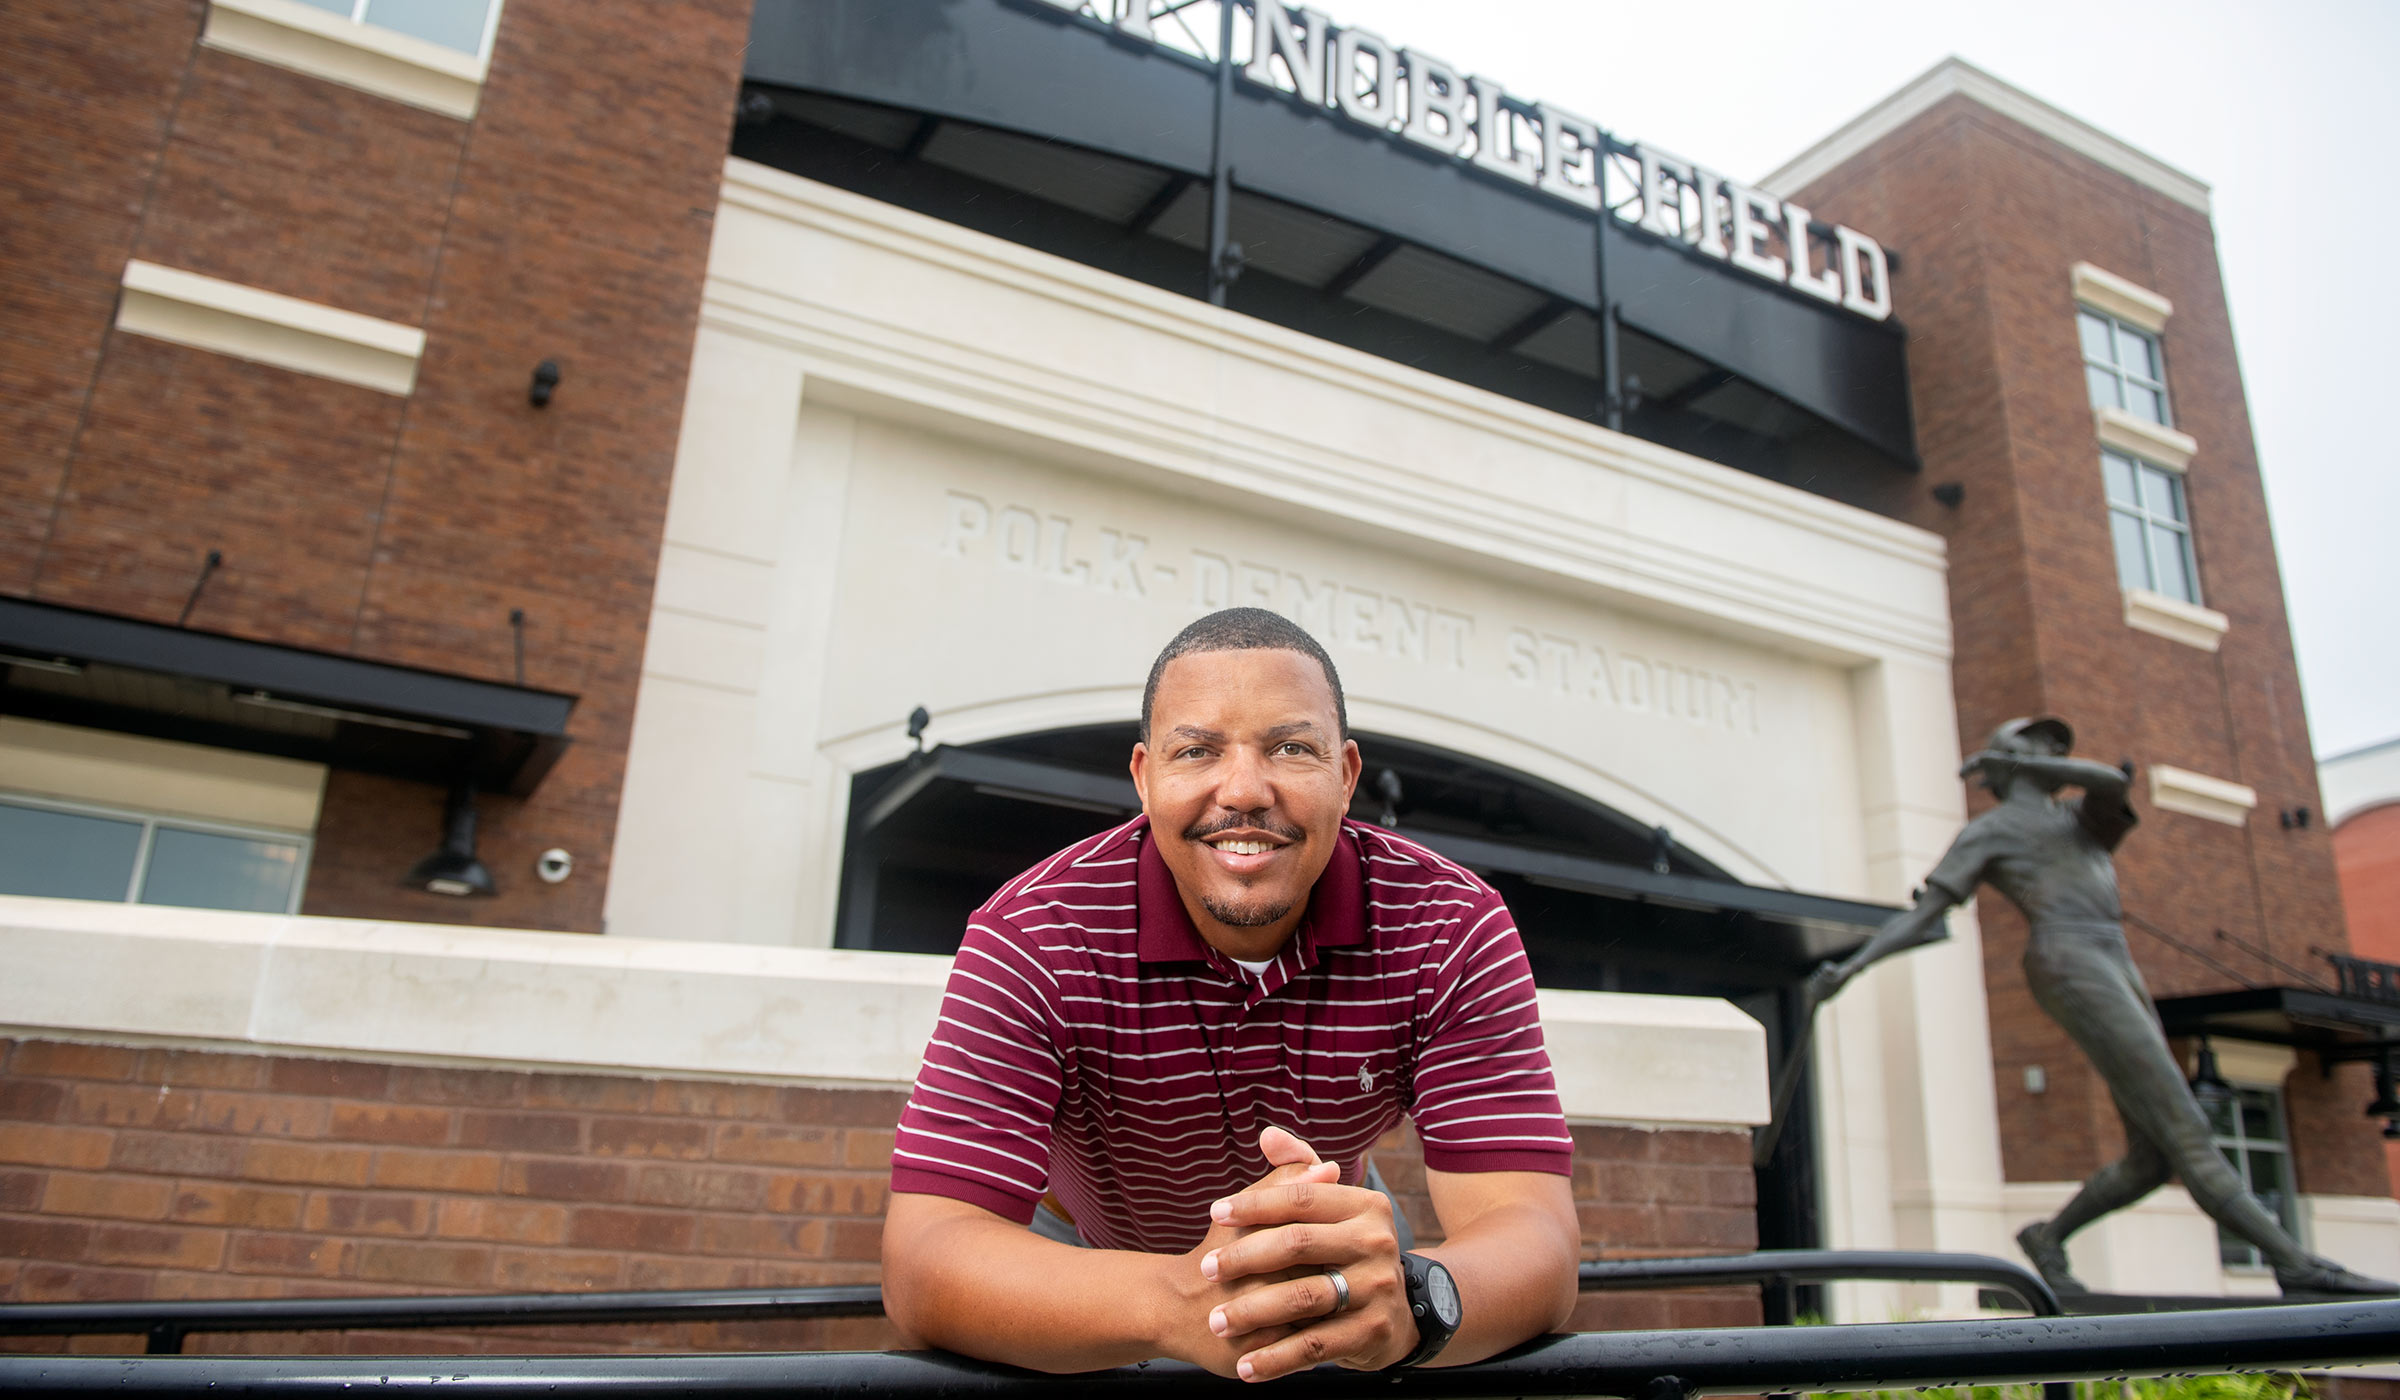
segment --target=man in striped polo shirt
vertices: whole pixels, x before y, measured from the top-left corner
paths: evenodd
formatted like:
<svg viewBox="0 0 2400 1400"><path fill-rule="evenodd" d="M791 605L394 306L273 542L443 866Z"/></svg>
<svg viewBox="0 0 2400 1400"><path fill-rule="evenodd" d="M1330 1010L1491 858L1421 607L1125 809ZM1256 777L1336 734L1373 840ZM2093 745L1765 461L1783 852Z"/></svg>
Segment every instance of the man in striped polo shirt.
<svg viewBox="0 0 2400 1400"><path fill-rule="evenodd" d="M1060 852L1007 884L971 918L896 1143L883 1248L889 1315L925 1343L1050 1372L1092 1369L1165 1356L1260 1381L1329 1361L1359 1369L1478 1360L1562 1324L1575 1301L1579 1230L1567 1183L1571 1149L1537 1018L1533 981L1510 916L1496 893L1464 869L1385 830L1344 820L1361 768L1333 663L1307 632L1270 611L1237 608L1199 619L1168 645L1151 671L1131 767L1144 815ZM1363 1185L1366 1150L1406 1112L1424 1144L1429 1192L1447 1238L1421 1255L1402 1252L1389 1196Z"/></svg>

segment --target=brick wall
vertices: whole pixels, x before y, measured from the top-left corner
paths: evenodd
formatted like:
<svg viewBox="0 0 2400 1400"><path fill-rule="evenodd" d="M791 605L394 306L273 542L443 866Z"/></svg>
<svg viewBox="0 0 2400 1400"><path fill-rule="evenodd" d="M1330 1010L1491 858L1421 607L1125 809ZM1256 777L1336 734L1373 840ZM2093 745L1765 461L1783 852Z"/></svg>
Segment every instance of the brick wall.
<svg viewBox="0 0 2400 1400"><path fill-rule="evenodd" d="M2281 586L2209 219L1962 97L1948 98L1799 195L1819 217L1870 230L1901 253L1895 312L1907 327L1923 473L1863 502L1948 538L1961 751L1974 751L1998 722L2018 713L2058 712L2076 725L2083 756L2179 766L2254 786L2260 807L2243 829L2148 808L2146 780L2135 791L2143 821L2118 855L2131 944L2155 995L2170 996L2325 975L2313 949L2346 946L2330 845L2321 825L2286 832L2273 815L2285 806L2320 806ZM2199 440L2187 490L2205 601L2232 621L2215 655L2125 626L2075 323L2070 268L2087 260L2168 296L2175 308L2162 337L2175 425ZM2078 1179L2123 1149L2111 1099L2071 1042L2033 1003L2018 968L2027 932L2015 910L1996 897L1980 903L2005 1166L2010 1180ZM2381 1195L2387 1183L2372 1124L2358 1115L2365 1078L2346 1069L2328 1080L2307 1054L2286 1088L2303 1190ZM1927 488L1950 481L1966 487L1959 508L1939 506ZM2049 1091L2028 1095L2023 1070L2044 1067Z"/></svg>
<svg viewBox="0 0 2400 1400"><path fill-rule="evenodd" d="M698 1288L874 1283L898 1093L553 1073L456 1069L29 1040L0 1043L0 1301L42 1301ZM1747 1134L1580 1127L1574 1185L1589 1258L1738 1252L1755 1246ZM343 1350L421 1352L578 1349L882 1348L895 1341L880 1319L469 1332L195 1336L191 1351ZM1754 1288L1590 1296L1576 1312L1576 1327L1753 1325L1760 1317ZM1403 1129L1376 1151L1423 1242L1439 1240L1414 1139ZM139 1339L89 1337L77 1350L139 1350ZM59 1350L52 1338L0 1340L12 1350Z"/></svg>
<svg viewBox="0 0 2400 1400"><path fill-rule="evenodd" d="M399 889L399 877L438 837L441 793L336 772L309 882L307 912L597 931L698 297L748 21L748 0L679 4L672 25L635 0L508 0L475 119L465 122L199 45L202 0L126 0L110 8L35 0L8 8L0 34L16 66L0 102L0 180L12 209L0 232L0 592L152 620L173 620L211 547L226 559L191 618L195 628L492 679L513 679L510 609L526 611L526 682L579 695L571 751L531 799L485 801L481 852L503 885L499 900L469 904ZM425 328L417 390L407 399L110 331L118 286L132 256ZM555 887L530 878L534 853L556 844L577 854L577 877ZM556 358L566 377L546 411L525 402L532 368Z"/></svg>
<svg viewBox="0 0 2400 1400"><path fill-rule="evenodd" d="M2400 964L2400 803L2389 803L2353 815L2332 833L2353 948L2359 956Z"/></svg>

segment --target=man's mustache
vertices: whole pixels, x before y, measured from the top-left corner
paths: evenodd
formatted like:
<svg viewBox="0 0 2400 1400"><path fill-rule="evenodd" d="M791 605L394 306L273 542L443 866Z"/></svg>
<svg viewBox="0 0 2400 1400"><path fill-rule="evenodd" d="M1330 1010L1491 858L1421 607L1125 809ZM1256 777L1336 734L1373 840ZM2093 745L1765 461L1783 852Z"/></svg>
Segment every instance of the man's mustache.
<svg viewBox="0 0 2400 1400"><path fill-rule="evenodd" d="M1300 842L1306 839L1305 829L1282 823L1263 813L1247 814L1229 812L1217 817L1198 820L1183 833L1185 839L1199 841L1227 831L1246 829L1262 831L1288 842Z"/></svg>

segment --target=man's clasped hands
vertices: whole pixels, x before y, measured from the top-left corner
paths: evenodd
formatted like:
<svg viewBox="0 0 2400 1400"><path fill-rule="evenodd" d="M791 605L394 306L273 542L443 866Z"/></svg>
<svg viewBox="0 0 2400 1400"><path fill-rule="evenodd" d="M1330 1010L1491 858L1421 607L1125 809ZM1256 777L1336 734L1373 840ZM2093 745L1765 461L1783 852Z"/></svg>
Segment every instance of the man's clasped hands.
<svg viewBox="0 0 2400 1400"><path fill-rule="evenodd" d="M1182 1292L1194 1330L1175 1351L1220 1375L1262 1381L1330 1362L1352 1369L1381 1369L1408 1357L1419 1337L1408 1304L1391 1199L1379 1190L1342 1184L1339 1164L1322 1161L1309 1145L1287 1131L1270 1127L1261 1132L1260 1147L1272 1169L1245 1190L1213 1203L1208 1234L1185 1257L1190 1266Z"/></svg>

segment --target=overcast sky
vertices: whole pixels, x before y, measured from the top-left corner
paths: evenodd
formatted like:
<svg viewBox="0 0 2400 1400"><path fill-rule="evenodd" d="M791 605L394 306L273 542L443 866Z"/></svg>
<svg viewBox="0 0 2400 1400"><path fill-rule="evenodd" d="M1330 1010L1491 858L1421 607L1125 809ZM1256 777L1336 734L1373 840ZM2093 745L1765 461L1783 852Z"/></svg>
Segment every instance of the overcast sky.
<svg viewBox="0 0 2400 1400"><path fill-rule="evenodd" d="M1593 0L1314 0L1338 23L1351 21L1503 83L1514 95L1554 100L1630 140L1645 140L1727 172L1759 178L1953 53L2209 184L2224 271L2295 632L2315 749L2324 756L2400 734L2400 453L2385 415L2395 412L2386 349L2400 325L2400 187L2392 151L2400 132L2400 2L2377 0L2132 3L2127 0L1964 5L1855 0L1836 6L1790 3L1597 3Z"/></svg>

